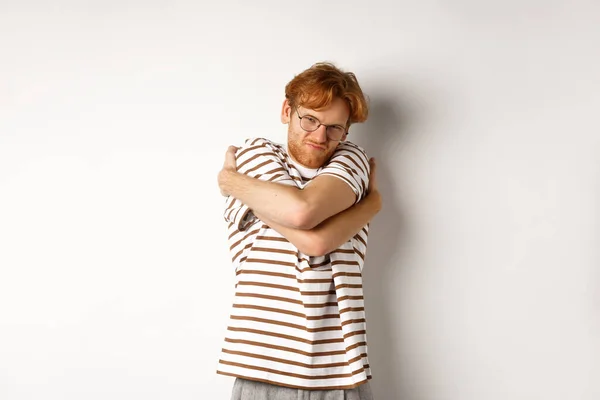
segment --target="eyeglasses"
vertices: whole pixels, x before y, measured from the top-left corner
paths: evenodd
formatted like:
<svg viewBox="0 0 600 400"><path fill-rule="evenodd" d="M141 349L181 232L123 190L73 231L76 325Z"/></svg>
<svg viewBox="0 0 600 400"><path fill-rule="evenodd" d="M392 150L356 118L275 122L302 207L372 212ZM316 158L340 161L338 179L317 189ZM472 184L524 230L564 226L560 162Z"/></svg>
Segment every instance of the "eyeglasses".
<svg viewBox="0 0 600 400"><path fill-rule="evenodd" d="M344 136L347 132L346 128L342 126L337 124L333 125L327 125L323 124L316 118L310 115L306 115L302 116L299 113L298 108L295 108L300 121L300 125L302 129L308 132L312 132L318 129L322 125L326 127L326 134L328 139L332 141L341 141Z"/></svg>

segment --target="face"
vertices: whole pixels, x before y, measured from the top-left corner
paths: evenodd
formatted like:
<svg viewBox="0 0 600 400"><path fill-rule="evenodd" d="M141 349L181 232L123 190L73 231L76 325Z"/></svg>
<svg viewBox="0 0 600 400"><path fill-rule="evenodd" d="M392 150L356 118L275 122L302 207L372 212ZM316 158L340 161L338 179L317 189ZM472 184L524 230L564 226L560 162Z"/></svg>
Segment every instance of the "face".
<svg viewBox="0 0 600 400"><path fill-rule="evenodd" d="M345 101L339 98L335 98L327 108L318 111L298 106L297 109L291 107L287 99L283 103L281 118L282 123L288 124L288 150L291 157L296 161L308 168L318 168L324 165L329 159L340 142L329 140L326 133L326 125L336 125L347 126L347 122L349 117L349 109ZM305 116L316 118L322 125L313 132L308 132L301 128L299 115L304 118ZM347 139L345 133L341 140Z"/></svg>

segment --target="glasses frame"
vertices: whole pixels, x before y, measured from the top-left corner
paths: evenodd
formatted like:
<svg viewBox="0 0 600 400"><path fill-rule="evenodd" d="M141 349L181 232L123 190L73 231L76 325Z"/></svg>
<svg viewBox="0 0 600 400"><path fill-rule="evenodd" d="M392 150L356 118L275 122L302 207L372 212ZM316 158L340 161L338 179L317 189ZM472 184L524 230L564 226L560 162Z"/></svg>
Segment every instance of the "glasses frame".
<svg viewBox="0 0 600 400"><path fill-rule="evenodd" d="M334 124L330 125L322 124L320 120L312 115L308 114L301 116L299 113L298 107L296 107L296 112L298 116L299 120L300 126L304 131L309 132L313 132L317 130L321 125L326 127L326 135L329 140L337 142L340 142L344 140L344 137L348 135L348 129L338 124ZM334 139L330 138L328 128L330 127L340 127L344 128L344 132L340 139ZM310 117L316 120L318 124L315 129L311 130L305 129L302 125L302 118Z"/></svg>

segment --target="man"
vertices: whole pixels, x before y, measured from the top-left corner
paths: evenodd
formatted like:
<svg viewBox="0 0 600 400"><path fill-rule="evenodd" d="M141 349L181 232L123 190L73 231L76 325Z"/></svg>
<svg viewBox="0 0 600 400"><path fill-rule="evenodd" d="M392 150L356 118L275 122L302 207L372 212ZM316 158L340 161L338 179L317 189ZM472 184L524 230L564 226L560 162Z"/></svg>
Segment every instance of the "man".
<svg viewBox="0 0 600 400"><path fill-rule="evenodd" d="M287 144L283 146L263 138L248 139L241 148L229 147L218 180L222 195L228 196L224 216L228 224L230 249L237 276L236 294L217 373L236 377L231 400L302 399L372 399L368 380L371 376L367 355L366 328L361 275L367 244L368 223L381 209L381 198L376 185L374 159L369 160L362 148L346 140L350 124L366 121L368 111L367 102L354 74L342 71L330 63L318 63L294 77L285 87L286 96L281 111L281 122L288 125Z"/></svg>

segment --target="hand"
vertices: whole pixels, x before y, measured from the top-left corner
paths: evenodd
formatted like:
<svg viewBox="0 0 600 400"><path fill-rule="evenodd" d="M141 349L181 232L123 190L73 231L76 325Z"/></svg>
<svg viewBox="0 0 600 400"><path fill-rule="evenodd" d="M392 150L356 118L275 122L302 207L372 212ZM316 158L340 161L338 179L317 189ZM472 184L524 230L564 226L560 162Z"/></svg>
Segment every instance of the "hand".
<svg viewBox="0 0 600 400"><path fill-rule="evenodd" d="M239 148L235 146L229 146L226 152L225 157L224 163L222 168L218 175L218 182L221 194L224 196L228 196L229 194L226 190L227 175L232 172L237 172L236 160L236 156L235 154Z"/></svg>
<svg viewBox="0 0 600 400"><path fill-rule="evenodd" d="M367 196L370 202L375 205L378 213L382 206L382 200L381 195L378 189L377 181L376 176L376 165L375 158L370 158L369 162L370 166L369 184L367 192Z"/></svg>
<svg viewBox="0 0 600 400"><path fill-rule="evenodd" d="M369 183L368 190L367 190L369 194L374 191L378 191L377 181L376 176L376 165L375 158L371 157L369 160L370 168Z"/></svg>
<svg viewBox="0 0 600 400"><path fill-rule="evenodd" d="M235 154L239 148L240 147L233 146L229 146L226 152L225 156L225 160L223 165L223 169L228 169L233 171L237 171L236 160L236 156Z"/></svg>

